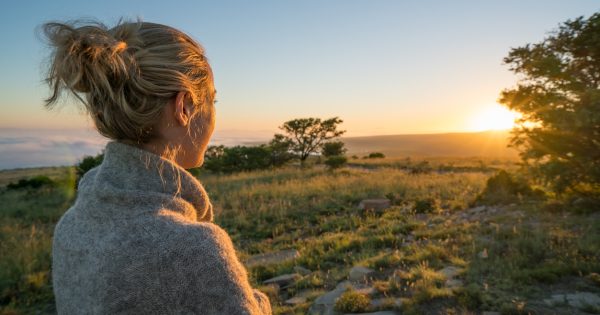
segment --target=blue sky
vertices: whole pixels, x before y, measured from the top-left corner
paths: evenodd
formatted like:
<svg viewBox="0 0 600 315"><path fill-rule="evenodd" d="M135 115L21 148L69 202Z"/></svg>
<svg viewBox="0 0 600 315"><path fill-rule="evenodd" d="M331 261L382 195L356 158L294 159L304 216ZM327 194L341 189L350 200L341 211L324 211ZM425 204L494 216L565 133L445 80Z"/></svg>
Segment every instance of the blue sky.
<svg viewBox="0 0 600 315"><path fill-rule="evenodd" d="M204 46L214 71L218 93L216 134L272 134L286 120L302 117L342 117L348 136L389 134L446 132L472 130L473 120L483 119L481 112L494 106L500 91L515 84L516 78L501 61L511 48L539 41L562 22L582 15L588 16L600 10L600 2L590 0L538 1L342 1L34 1L4 2L0 11L2 52L0 60L0 127L47 128L77 128L89 126L89 121L78 113L76 102L67 100L60 111L48 112L42 108L42 101L50 92L41 80L48 51L35 33L35 27L46 21L90 17L112 26L121 16L171 25L191 35Z"/></svg>

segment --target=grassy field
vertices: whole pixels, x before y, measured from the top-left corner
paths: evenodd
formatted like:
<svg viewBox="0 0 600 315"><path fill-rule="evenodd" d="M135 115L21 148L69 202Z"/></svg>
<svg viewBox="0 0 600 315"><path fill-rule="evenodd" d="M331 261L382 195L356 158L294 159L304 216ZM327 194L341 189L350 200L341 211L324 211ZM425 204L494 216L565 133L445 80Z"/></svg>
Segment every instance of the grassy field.
<svg viewBox="0 0 600 315"><path fill-rule="evenodd" d="M600 217L597 212L575 213L548 202L525 198L504 205L477 207L474 203L485 187L487 179L501 169L513 170L516 166L513 160L470 158L441 158L437 159L406 159L350 160L350 166L331 172L318 165L305 169L292 168L225 175L200 174L199 178L206 188L215 206L216 222L230 233L242 262L256 254L291 249L299 251L298 259L278 264L248 268L252 284L270 295L275 314L305 314L316 299L346 279L352 266L363 266L376 270L369 284L374 290L368 295L348 291L339 302L338 309L358 312L397 309L406 314L479 314L484 311L495 311L505 314L577 314L600 313L595 305L571 306L567 303L548 303L544 301L554 294L582 292L600 293ZM5 190L0 193L1 212L0 239L0 314L53 313L50 267L52 230L59 217L74 201L72 172L64 170L61 186L34 190ZM288 288L278 290L261 282L274 276L291 273L299 266L310 270ZM381 211L364 211L357 207L360 201L369 198L389 198L393 206ZM304 302L291 305L284 302L294 296L305 296ZM443 272L449 268L458 270L451 280Z"/></svg>

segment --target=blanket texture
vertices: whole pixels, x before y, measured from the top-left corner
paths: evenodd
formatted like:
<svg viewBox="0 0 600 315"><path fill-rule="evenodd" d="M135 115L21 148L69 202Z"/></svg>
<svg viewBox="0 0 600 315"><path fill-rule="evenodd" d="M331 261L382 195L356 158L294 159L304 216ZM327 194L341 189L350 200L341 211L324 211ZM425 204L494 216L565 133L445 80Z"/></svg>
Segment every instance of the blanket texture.
<svg viewBox="0 0 600 315"><path fill-rule="evenodd" d="M238 259L230 237L224 230L213 223L213 207L201 183L187 171L173 162L148 151L116 141L111 141L106 145L103 163L86 173L80 181L76 201L61 218L55 227L52 252L52 280L58 314L272 314L268 296L250 286L245 268Z"/></svg>

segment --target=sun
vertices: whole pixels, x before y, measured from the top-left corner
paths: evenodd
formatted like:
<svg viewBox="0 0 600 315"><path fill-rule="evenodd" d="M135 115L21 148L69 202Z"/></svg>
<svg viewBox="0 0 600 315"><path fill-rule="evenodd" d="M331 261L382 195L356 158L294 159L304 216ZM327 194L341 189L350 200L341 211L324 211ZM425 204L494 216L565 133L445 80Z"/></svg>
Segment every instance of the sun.
<svg viewBox="0 0 600 315"><path fill-rule="evenodd" d="M515 125L515 120L519 117L518 113L509 110L499 104L490 104L481 109L481 110L473 115L470 124L469 129L473 131L500 130L507 130L513 128Z"/></svg>

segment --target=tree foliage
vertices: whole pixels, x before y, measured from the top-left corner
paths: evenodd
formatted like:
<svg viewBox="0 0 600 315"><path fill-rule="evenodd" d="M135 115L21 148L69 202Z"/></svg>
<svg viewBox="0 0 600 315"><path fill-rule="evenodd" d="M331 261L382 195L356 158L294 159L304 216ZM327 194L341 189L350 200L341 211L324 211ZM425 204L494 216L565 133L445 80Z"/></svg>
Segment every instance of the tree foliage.
<svg viewBox="0 0 600 315"><path fill-rule="evenodd" d="M597 191L600 186L600 13L596 13L587 19L580 17L562 24L541 42L511 49L504 62L521 78L516 87L502 91L499 102L522 115L512 133L511 145L518 148L525 166L542 182L550 185L557 192L588 190Z"/></svg>
<svg viewBox="0 0 600 315"><path fill-rule="evenodd" d="M271 165L271 153L269 147L263 144L259 146L243 146L225 147L221 145L219 146L210 146L207 150L203 167L209 171L216 172L230 173L244 171L249 171L269 168Z"/></svg>
<svg viewBox="0 0 600 315"><path fill-rule="evenodd" d="M76 174L77 178L76 181L76 186L78 187L79 182L85 173L86 173L93 168L100 165L102 163L104 156L104 152L103 152L101 153L100 153L95 156L84 156L80 162L76 164Z"/></svg>
<svg viewBox="0 0 600 315"><path fill-rule="evenodd" d="M325 164L331 169L335 169L339 168L343 166L347 163L347 157L343 155L345 154L347 150L344 146L344 143L340 141L330 141L332 142L327 142L323 144L321 154L326 157Z"/></svg>
<svg viewBox="0 0 600 315"><path fill-rule="evenodd" d="M43 175L39 175L26 179L21 179L16 183L10 182L6 187L7 189L12 190L24 189L31 188L35 189L39 188L43 186L48 186L52 187L56 186L56 183L48 177Z"/></svg>
<svg viewBox="0 0 600 315"><path fill-rule="evenodd" d="M243 171L249 171L283 166L295 156L289 150L290 145L286 140L276 136L269 144L264 144L257 146L242 146L226 147L222 145L216 146L209 146L206 151L202 168L215 173L231 173Z"/></svg>
<svg viewBox="0 0 600 315"><path fill-rule="evenodd" d="M303 118L286 121L280 128L287 134L283 135L279 134L275 136L286 140L291 144L290 148L299 158L302 164L307 159L310 154L318 152L319 150L326 141L333 139L342 135L346 131L337 129L338 125L344 121L339 118L335 117L323 121L319 118Z"/></svg>
<svg viewBox="0 0 600 315"><path fill-rule="evenodd" d="M280 134L276 134L272 140L270 141L268 145L270 149L271 159L271 164L276 167L281 166L285 164L296 157L295 155L291 150L293 142Z"/></svg>
<svg viewBox="0 0 600 315"><path fill-rule="evenodd" d="M341 141L333 141L331 142L327 142L323 144L321 154L326 157L336 156L340 156L345 154L347 150L344 146L344 143Z"/></svg>

